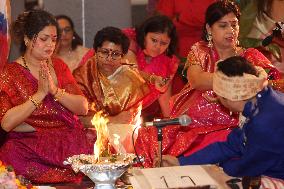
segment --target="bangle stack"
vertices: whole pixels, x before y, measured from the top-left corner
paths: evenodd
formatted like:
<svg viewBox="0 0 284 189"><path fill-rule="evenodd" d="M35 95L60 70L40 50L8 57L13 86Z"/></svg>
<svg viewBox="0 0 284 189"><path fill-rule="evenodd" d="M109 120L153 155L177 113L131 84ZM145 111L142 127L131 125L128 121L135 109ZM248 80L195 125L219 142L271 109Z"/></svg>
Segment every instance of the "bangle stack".
<svg viewBox="0 0 284 189"><path fill-rule="evenodd" d="M38 108L40 107L40 103L36 101L36 100L31 97L33 96L29 96L29 99L37 109Z"/></svg>
<svg viewBox="0 0 284 189"><path fill-rule="evenodd" d="M57 90L54 96L55 101L57 101L64 96L65 92L65 89L61 89L61 93L59 94L57 93L59 93L59 89L57 87ZM58 94L58 95L57 95L57 94Z"/></svg>

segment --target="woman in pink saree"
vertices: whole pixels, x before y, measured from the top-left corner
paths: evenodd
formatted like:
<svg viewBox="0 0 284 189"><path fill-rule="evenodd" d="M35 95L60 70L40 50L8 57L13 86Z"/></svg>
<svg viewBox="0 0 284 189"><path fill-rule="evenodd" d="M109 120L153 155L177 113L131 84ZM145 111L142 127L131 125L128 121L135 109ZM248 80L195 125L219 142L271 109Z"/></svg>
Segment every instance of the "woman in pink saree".
<svg viewBox="0 0 284 189"><path fill-rule="evenodd" d="M206 24L204 30L204 40L193 45L188 55L186 67L188 67L187 75L189 82L180 93L174 96L171 100L172 104L171 117L177 117L183 114L191 116L192 122L188 127L174 126L169 126L163 129L163 145L162 153L177 156L183 155L186 156L216 141L224 141L231 129L238 126L238 114L232 114L224 107L216 101L215 95L212 89L212 78L216 63L220 60L237 55L243 56L256 65L262 67L268 71L270 79L280 79L280 74L260 52L255 49L244 49L237 46L237 41L239 30L238 20L240 15L238 8L234 3L227 1L219 1L210 5L206 12ZM136 143L136 149L139 155L145 156L145 167L152 166L152 164L157 152L157 132L155 128L141 128Z"/></svg>
<svg viewBox="0 0 284 189"><path fill-rule="evenodd" d="M175 52L177 41L176 29L171 20L165 16L152 16L143 22L136 30L132 29L125 29L124 32L131 40L129 51L125 58L129 60L128 61L136 63L141 74L149 83L151 90L151 94L146 97L145 101L146 106L151 105L146 111L143 106L143 111L147 117L152 114L154 109L159 109L160 106L161 114L156 114L165 117L169 117L170 113L169 108L169 100L172 94L172 80L177 70L178 64L178 59L174 54Z"/></svg>
<svg viewBox="0 0 284 189"><path fill-rule="evenodd" d="M0 94L1 126L4 130L8 132L7 137L4 143L0 148L0 153L1 161L8 165L12 165L16 173L23 176L34 183L47 183L79 181L82 176L74 174L70 166L63 166L63 161L68 157L76 154L87 153L93 153L93 145L96 139L96 134L91 131L85 130L78 118L75 114L82 115L86 115L88 104L86 98L83 96L66 64L59 59L51 58L59 37L58 26L54 17L50 14L41 10L22 13L24 14L19 15L12 28L15 36L21 43L21 48L22 56L17 59L13 62L5 65L1 75L0 84L1 90Z"/></svg>

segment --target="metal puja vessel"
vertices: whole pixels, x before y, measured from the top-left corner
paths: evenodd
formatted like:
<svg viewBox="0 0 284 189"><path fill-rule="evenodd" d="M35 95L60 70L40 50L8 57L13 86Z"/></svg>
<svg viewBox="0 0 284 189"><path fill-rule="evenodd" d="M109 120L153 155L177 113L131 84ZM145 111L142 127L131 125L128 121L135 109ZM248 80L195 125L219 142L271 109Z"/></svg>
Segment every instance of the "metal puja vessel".
<svg viewBox="0 0 284 189"><path fill-rule="evenodd" d="M95 184L95 185L94 189L114 189L116 188L115 183L118 178L128 169L133 162L135 156L133 154L129 154L113 155L109 157L101 157L99 161L97 161L96 157L93 155L80 154L82 155L77 155L70 157L65 161L64 162L65 165L70 164L75 172L81 171L82 172L90 178Z"/></svg>

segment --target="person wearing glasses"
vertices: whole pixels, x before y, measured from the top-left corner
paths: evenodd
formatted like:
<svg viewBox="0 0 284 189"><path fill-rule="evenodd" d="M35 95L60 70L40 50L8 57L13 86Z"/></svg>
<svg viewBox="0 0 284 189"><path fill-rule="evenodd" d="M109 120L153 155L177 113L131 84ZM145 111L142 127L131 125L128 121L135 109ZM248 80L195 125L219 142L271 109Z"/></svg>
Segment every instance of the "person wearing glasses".
<svg viewBox="0 0 284 189"><path fill-rule="evenodd" d="M74 70L73 74L76 80L89 102L89 112L87 116L81 116L81 119L87 128L91 126L91 119L96 112L101 111L108 116L110 123L123 123L127 124L130 123L136 111L138 105L149 92L149 88L147 83L140 75L136 69L128 65L122 65L123 57L127 52L130 44L129 40L125 34L119 29L114 27L106 27L97 32L94 39L93 47L96 55L91 58L83 65Z"/></svg>
<svg viewBox="0 0 284 189"><path fill-rule="evenodd" d="M70 17L69 17L65 15L59 15L55 17L57 21L61 32L61 36L56 52L56 56L63 60L68 66L72 73L78 66L82 65L90 58L94 55L94 50L92 49L87 48L83 46L83 42L81 38L76 32L74 29L74 25L73 22Z"/></svg>

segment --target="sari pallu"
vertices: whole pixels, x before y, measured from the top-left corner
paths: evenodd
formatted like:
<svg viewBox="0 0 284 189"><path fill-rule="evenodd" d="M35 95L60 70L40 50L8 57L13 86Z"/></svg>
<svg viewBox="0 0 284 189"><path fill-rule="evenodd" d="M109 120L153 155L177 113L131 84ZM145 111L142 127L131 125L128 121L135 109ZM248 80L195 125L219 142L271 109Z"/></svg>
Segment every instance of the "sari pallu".
<svg viewBox="0 0 284 189"><path fill-rule="evenodd" d="M117 115L123 111L127 111L133 108L137 108L138 105L150 91L148 86L144 79L140 76L138 71L128 66L123 65L118 68L111 76L107 77L102 74L98 69L96 59L94 56L93 58L89 59L88 62L75 70L74 70L73 74L78 84L81 88L84 94L87 98L89 102L90 107L89 108L90 112L89 113L90 115L102 110L105 113L111 116Z"/></svg>
<svg viewBox="0 0 284 189"><path fill-rule="evenodd" d="M172 97L171 102L172 111L171 112L171 117L177 117L183 114L188 114L191 118L192 122L188 127L174 126L170 126L163 128L163 154L168 154L176 156L184 155L186 156L214 142L225 140L230 130L238 125L238 114L229 115L230 113L227 109L216 102L213 102L209 99L214 99L216 96L212 90L206 91L201 91L191 88L190 84L187 84L183 90L178 94ZM215 69L215 64L219 59L216 50L208 48L206 42L197 42L192 48L188 56L188 64L196 64L201 66L204 71L213 73ZM141 128L135 145L139 155L145 156L145 166L152 166L152 162L157 152L157 133L156 128ZM279 79L280 74L260 52L251 48L243 51L241 55L246 58L255 65L260 66L267 70L270 78Z"/></svg>
<svg viewBox="0 0 284 189"><path fill-rule="evenodd" d="M96 134L89 130L85 130L77 117L58 102L54 100L52 95L48 94L44 99L39 107L27 118L25 122L33 127L36 131L27 133L13 132L9 132L6 140L4 144L0 149L0 157L3 162L14 167L16 174L22 175L29 180L35 183L46 183L79 181L83 175L75 175L70 166L64 166L63 161L68 157L76 154L87 153L93 153L93 144L96 138ZM0 97L1 119L8 110L27 101L37 90L37 79L33 77L29 71L17 63L6 64L1 75L1 90ZM81 93L67 66L63 62L58 59L53 59L52 61L57 77L59 88L64 88L69 93L81 95Z"/></svg>

